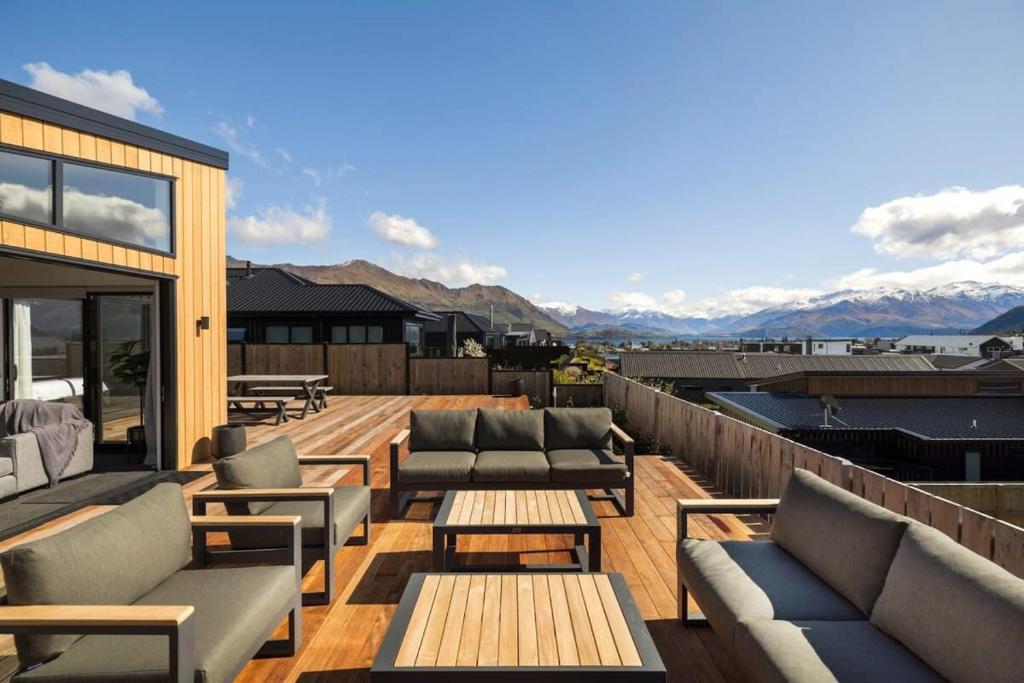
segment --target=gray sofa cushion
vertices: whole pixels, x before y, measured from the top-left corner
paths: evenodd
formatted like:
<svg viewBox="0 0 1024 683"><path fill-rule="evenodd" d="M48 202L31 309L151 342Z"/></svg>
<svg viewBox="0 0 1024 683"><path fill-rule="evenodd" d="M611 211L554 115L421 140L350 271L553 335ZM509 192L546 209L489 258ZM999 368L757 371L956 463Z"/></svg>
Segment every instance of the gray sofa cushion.
<svg viewBox="0 0 1024 683"><path fill-rule="evenodd" d="M334 490L334 529L336 546L345 543L352 533L369 511L371 496L370 488L365 486L346 486ZM301 532L303 546L321 546L323 542L323 533L324 503L318 500L312 501L275 501L262 515L301 515ZM229 535L233 547L237 549L249 549L271 547L279 547L283 544L264 533L249 531L230 531Z"/></svg>
<svg viewBox="0 0 1024 683"><path fill-rule="evenodd" d="M276 625L276 616L295 600L297 589L294 569L289 566L259 566L240 568L224 568L178 572L137 602L142 605L191 605L195 606L194 631L195 682L207 683L232 681L235 670L247 660L251 648L264 642ZM168 639L157 636L102 636L90 635L79 640L57 659L21 675L16 679L36 683L116 681L167 681Z"/></svg>
<svg viewBox="0 0 1024 683"><path fill-rule="evenodd" d="M482 482L546 482L550 480L548 459L542 451L502 451L482 451L478 453L472 475L473 481Z"/></svg>
<svg viewBox="0 0 1024 683"><path fill-rule="evenodd" d="M736 624L743 619L828 620L866 620L861 612L776 544L769 541L723 541L686 539L677 547L677 566L684 583L719 636L727 643L733 643Z"/></svg>
<svg viewBox="0 0 1024 683"><path fill-rule="evenodd" d="M136 601L191 561L191 526L179 484L163 483L121 506L52 536L18 546L0 555L9 603L13 605L79 604L127 605ZM59 654L79 637L62 635L27 636L15 636L20 662L25 666L45 661Z"/></svg>
<svg viewBox="0 0 1024 683"><path fill-rule="evenodd" d="M298 458L293 444L289 436L283 435L262 444L233 455L214 461L213 466L219 488L227 490L254 488L291 488L302 487L302 478ZM230 513L236 515L259 514L265 511L273 503L265 502L231 503L225 505Z"/></svg>
<svg viewBox="0 0 1024 683"><path fill-rule="evenodd" d="M476 446L480 451L499 450L526 451L544 451L544 412L535 410L506 410L481 408L478 412L476 427Z"/></svg>
<svg viewBox="0 0 1024 683"><path fill-rule="evenodd" d="M545 413L545 450L578 449L587 449L610 450L612 446L612 435L611 431L612 415L608 408L546 408Z"/></svg>
<svg viewBox="0 0 1024 683"><path fill-rule="evenodd" d="M477 454L469 451L419 451L410 453L405 460L399 464L398 475L398 481L402 483L459 483L471 481L471 474Z"/></svg>
<svg viewBox="0 0 1024 683"><path fill-rule="evenodd" d="M1024 681L1024 581L984 558L959 545L937 530L913 522L900 544L881 595L871 616L871 621L887 633L900 641L943 676L955 683L974 681L1001 682Z"/></svg>
<svg viewBox="0 0 1024 683"><path fill-rule="evenodd" d="M865 613L869 615L883 586L888 570L909 520L871 503L802 469L795 469L783 494L771 529L772 539Z"/></svg>
<svg viewBox="0 0 1024 683"><path fill-rule="evenodd" d="M737 626L736 645L737 658L753 683L827 682L858 683L877 683L883 681L906 683L940 683L943 679L901 645L866 621L785 621L755 620L742 622Z"/></svg>
<svg viewBox="0 0 1024 683"><path fill-rule="evenodd" d="M473 410L412 410L410 414L410 425L409 448L410 452L427 451L475 451L475 434L477 411Z"/></svg>
<svg viewBox="0 0 1024 683"><path fill-rule="evenodd" d="M609 450L599 449L564 449L548 451L547 455L551 468L551 480L556 482L573 483L577 482L590 483L621 483L626 481L628 472L625 463Z"/></svg>

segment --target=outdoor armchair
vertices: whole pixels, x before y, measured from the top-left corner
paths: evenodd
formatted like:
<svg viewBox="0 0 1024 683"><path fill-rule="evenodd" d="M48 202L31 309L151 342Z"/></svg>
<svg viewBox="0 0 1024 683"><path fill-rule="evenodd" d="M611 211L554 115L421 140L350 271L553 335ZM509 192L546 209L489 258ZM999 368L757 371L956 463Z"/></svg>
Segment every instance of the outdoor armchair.
<svg viewBox="0 0 1024 683"><path fill-rule="evenodd" d="M363 545L369 543L371 526L370 457L365 455L297 455L290 437L282 435L264 444L214 462L214 469L218 482L218 489L197 492L193 497L193 513L205 514L208 503L223 503L231 515L299 515L301 519L301 538L304 568L319 560L324 560L324 588L322 592L304 593L304 604L329 604L335 592L334 571L335 555L344 545ZM264 533L239 528L229 531L230 549L214 549L207 554L211 562L232 562L253 554L272 554L279 549ZM301 465L337 466L342 465L361 465L363 470L363 485L334 488L302 487ZM362 525L362 535L353 537L353 532Z"/></svg>

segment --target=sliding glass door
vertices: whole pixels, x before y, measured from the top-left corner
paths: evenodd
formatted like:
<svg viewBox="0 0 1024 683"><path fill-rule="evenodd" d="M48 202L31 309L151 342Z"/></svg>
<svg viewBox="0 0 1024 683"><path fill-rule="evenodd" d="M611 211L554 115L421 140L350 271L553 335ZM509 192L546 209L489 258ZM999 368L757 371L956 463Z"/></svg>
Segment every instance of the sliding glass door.
<svg viewBox="0 0 1024 683"><path fill-rule="evenodd" d="M144 453L147 421L155 423L156 417L149 414L149 407L156 408L156 401L149 396L155 389L157 368L151 367L154 321L153 299L151 295L102 294L90 296L96 352L93 357L93 409L99 443L128 444L135 452Z"/></svg>

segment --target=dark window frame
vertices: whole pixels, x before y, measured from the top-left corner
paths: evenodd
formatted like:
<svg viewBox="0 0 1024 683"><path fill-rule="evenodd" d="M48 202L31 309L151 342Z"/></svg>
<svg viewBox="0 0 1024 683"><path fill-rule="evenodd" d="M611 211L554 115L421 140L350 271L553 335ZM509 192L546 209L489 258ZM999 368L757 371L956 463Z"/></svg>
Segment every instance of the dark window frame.
<svg viewBox="0 0 1024 683"><path fill-rule="evenodd" d="M14 216L0 212L0 219L64 234L164 256L176 258L177 234L177 214L176 209L177 177L159 173L147 172L70 156L46 152L0 143L0 151L47 160L52 163L52 223L47 223ZM169 209L170 245L169 250L165 250L108 238L91 235L68 229L63 226L63 167L65 163L139 176L147 179L168 181L170 194Z"/></svg>

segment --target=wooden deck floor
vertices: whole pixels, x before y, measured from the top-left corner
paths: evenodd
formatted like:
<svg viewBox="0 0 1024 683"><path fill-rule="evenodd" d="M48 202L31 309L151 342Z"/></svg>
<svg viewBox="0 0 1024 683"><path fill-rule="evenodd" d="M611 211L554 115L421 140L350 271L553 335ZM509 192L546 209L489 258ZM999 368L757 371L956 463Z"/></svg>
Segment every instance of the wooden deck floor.
<svg viewBox="0 0 1024 683"><path fill-rule="evenodd" d="M254 660L242 671L239 681L368 681L368 670L410 574L430 569L431 522L437 506L420 502L410 507L405 520L390 521L388 498L388 441L407 424L410 408L464 408L482 406L516 409L528 407L525 399L481 396L413 397L406 396L333 397L327 411L274 427L268 422L249 425L247 437L251 446L281 434L289 434L302 454L367 453L373 455L373 539L370 545L343 548L336 563L338 592L331 606L303 608L304 645L296 657ZM623 573L668 668L670 682L713 682L743 680L737 667L710 629L685 629L676 622L674 500L681 497L708 497L712 492L677 459L658 456L637 457L637 489L636 516L621 518L609 502L595 503L595 511L602 523L604 570ZM460 562L537 563L567 562L571 538L509 536L460 539ZM744 539L756 532L733 516L697 517L691 524L705 537ZM106 510L94 506L0 544L0 551L31 538L48 535ZM303 472L307 484L342 485L358 482L359 472L318 469ZM16 666L11 639L0 639L0 678L9 677ZM308 589L318 589L322 580L322 565L317 565L305 578ZM186 486L186 496L213 483L212 474Z"/></svg>

